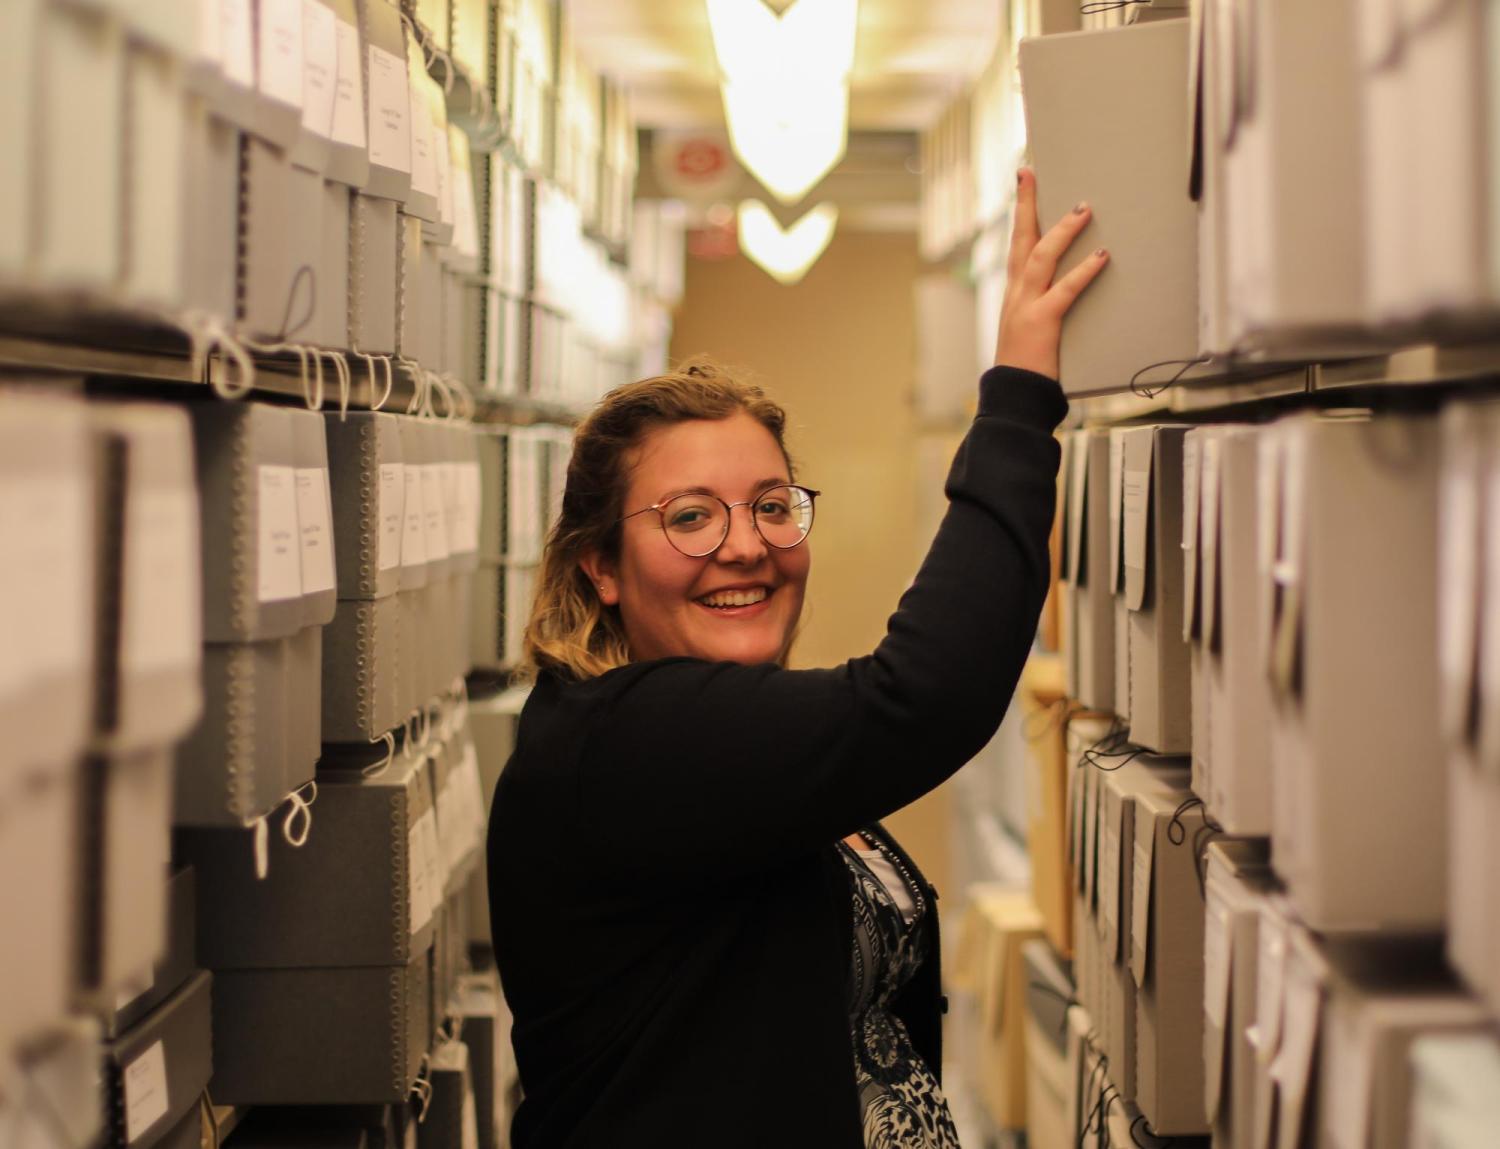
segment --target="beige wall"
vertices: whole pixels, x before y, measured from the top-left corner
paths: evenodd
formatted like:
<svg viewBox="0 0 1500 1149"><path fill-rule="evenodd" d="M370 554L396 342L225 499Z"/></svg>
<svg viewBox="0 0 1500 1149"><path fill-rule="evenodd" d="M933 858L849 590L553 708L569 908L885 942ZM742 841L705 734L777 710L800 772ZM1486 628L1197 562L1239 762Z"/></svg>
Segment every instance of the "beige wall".
<svg viewBox="0 0 1500 1149"><path fill-rule="evenodd" d="M916 354L914 283L920 267L914 235L843 232L800 284L784 288L743 258L712 262L688 259L685 300L676 316L671 351L673 362L704 351L727 365L746 369L789 411L789 442L801 480L822 491L812 544L813 561L802 634L792 659L795 666L829 666L872 650L884 632L885 622L914 573L919 552L917 424L912 399ZM941 790L886 821L934 881L945 886L948 868L946 795Z"/></svg>

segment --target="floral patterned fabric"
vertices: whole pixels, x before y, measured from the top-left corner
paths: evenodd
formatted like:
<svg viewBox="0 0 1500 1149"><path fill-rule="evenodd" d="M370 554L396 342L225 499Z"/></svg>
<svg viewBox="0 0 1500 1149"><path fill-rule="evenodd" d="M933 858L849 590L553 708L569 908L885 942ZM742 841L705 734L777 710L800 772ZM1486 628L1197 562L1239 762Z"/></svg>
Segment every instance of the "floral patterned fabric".
<svg viewBox="0 0 1500 1149"><path fill-rule="evenodd" d="M957 1132L939 1084L912 1044L903 1023L888 1010L889 1002L911 978L925 958L928 916L933 910L902 862L876 839L876 848L894 866L908 887L917 908L908 925L884 883L846 843L840 845L853 879L854 940L850 989L850 1011L856 1074L866 1149L960 1149Z"/></svg>

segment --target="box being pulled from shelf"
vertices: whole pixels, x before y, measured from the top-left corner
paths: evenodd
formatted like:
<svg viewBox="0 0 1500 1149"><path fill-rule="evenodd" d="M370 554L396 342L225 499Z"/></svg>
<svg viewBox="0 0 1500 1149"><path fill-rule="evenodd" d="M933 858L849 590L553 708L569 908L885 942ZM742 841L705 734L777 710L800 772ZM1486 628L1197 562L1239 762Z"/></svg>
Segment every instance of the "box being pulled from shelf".
<svg viewBox="0 0 1500 1149"><path fill-rule="evenodd" d="M1261 430L1262 568L1272 573L1263 587L1263 639L1272 681L1273 862L1289 888L1291 900L1310 928L1330 932L1377 929L1412 932L1439 930L1445 921L1446 868L1441 850L1390 850L1392 841L1441 842L1448 838L1446 773L1440 769L1437 548L1439 441L1437 421L1425 415L1353 415L1342 417L1295 416Z"/></svg>
<svg viewBox="0 0 1500 1149"><path fill-rule="evenodd" d="M1187 116L1188 23L1180 20L1103 31L1068 33L1023 39L1019 51L1027 127L1036 178L1038 220L1044 233L1083 201L1093 210L1090 222L1058 267L1059 278L1102 246L1110 252L1110 263L1075 305L1064 326L1060 352L1060 380L1070 396L1125 391L1134 383L1161 384L1197 358L1197 221L1187 187L1189 126Z"/></svg>

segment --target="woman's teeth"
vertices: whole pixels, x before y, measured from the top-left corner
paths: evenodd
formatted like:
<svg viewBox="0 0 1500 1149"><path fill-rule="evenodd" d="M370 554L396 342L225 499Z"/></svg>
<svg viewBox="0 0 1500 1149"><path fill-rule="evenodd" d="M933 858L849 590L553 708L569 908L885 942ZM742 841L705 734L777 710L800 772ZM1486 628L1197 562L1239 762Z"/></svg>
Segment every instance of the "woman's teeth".
<svg viewBox="0 0 1500 1149"><path fill-rule="evenodd" d="M763 587L755 589L719 592L701 597L698 601L708 606L724 608L746 606L761 602L767 597L768 593Z"/></svg>

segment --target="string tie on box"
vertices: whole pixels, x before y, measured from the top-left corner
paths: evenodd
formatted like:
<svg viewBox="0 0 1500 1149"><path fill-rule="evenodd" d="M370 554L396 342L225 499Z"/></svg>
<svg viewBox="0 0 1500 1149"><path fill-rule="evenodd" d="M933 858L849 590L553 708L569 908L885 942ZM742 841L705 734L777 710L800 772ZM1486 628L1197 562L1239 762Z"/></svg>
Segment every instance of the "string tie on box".
<svg viewBox="0 0 1500 1149"><path fill-rule="evenodd" d="M403 355L396 356L397 364L411 379L413 387L413 393L407 404L406 413L410 415L430 414L427 391L428 385L425 372L415 360Z"/></svg>
<svg viewBox="0 0 1500 1149"><path fill-rule="evenodd" d="M251 356L218 316L205 312L193 311L184 314L183 322L191 343L191 373L201 378L206 377L218 397L227 401L237 401L246 397L255 387L256 371ZM215 350L220 351L227 368L216 376L208 373L209 360ZM235 373L232 380L227 367L232 361Z"/></svg>
<svg viewBox="0 0 1500 1149"><path fill-rule="evenodd" d="M314 354L322 356L326 355L332 364L338 381L339 393L339 418L341 423L346 421L352 393L352 375L347 358L342 351L334 350L315 350Z"/></svg>
<svg viewBox="0 0 1500 1149"><path fill-rule="evenodd" d="M1055 700L1031 712L1023 723L1023 739L1029 742L1039 741L1055 730L1061 728L1074 714L1082 712L1082 707L1073 700L1063 697Z"/></svg>
<svg viewBox="0 0 1500 1149"><path fill-rule="evenodd" d="M1169 821L1166 832L1169 841L1174 845L1182 845L1186 839L1186 827L1182 820L1182 815L1196 807L1205 807L1202 799L1194 796L1185 800L1177 807Z"/></svg>
<svg viewBox="0 0 1500 1149"><path fill-rule="evenodd" d="M430 1080L431 1066L430 1053L423 1053L418 1074L413 1084L411 1092L416 1098L418 1102L417 1111L417 1120L419 1125L425 1123L432 1097L432 1085Z"/></svg>
<svg viewBox="0 0 1500 1149"><path fill-rule="evenodd" d="M1142 4L1149 4L1153 0L1090 0L1080 5L1079 11L1080 15L1089 15L1100 14Z"/></svg>
<svg viewBox="0 0 1500 1149"><path fill-rule="evenodd" d="M1154 398L1175 384L1194 366L1211 362L1211 356L1200 356L1190 359L1171 359L1149 364L1141 368L1132 375L1129 385L1130 392L1142 398ZM1179 370L1169 379L1157 384L1140 383L1141 376L1157 368L1173 366L1181 365Z"/></svg>
<svg viewBox="0 0 1500 1149"><path fill-rule="evenodd" d="M379 777L387 771L394 761L396 750L395 735L393 731L386 731L380 738L370 741L372 746L383 742L386 747L386 753L384 758L364 766L361 770L361 776L367 779Z"/></svg>
<svg viewBox="0 0 1500 1149"><path fill-rule="evenodd" d="M1129 728L1116 719L1104 736L1082 754L1079 765L1088 765L1105 772L1117 771L1145 752L1144 748L1134 746L1128 742Z"/></svg>
<svg viewBox="0 0 1500 1149"><path fill-rule="evenodd" d="M294 848L300 848L305 845L310 835L312 820L311 808L317 798L318 789L316 780L311 780L303 787L291 793L286 801L292 806L283 823L283 835L287 843ZM292 828L299 815L301 820L300 834ZM304 798L303 791L308 791L308 796Z"/></svg>
<svg viewBox="0 0 1500 1149"><path fill-rule="evenodd" d="M402 746L402 757L404 761L410 762L413 758L413 752L415 740L415 710L406 716L402 724L403 735Z"/></svg>
<svg viewBox="0 0 1500 1149"><path fill-rule="evenodd" d="M1130 1129L1130 1135L1133 1142L1140 1149L1164 1149L1174 1143L1174 1138L1160 1138L1150 1126L1145 1114L1139 1114L1133 1119ZM1148 1142L1142 1142L1137 1135L1137 1129L1144 1129L1146 1135L1152 1139Z"/></svg>

